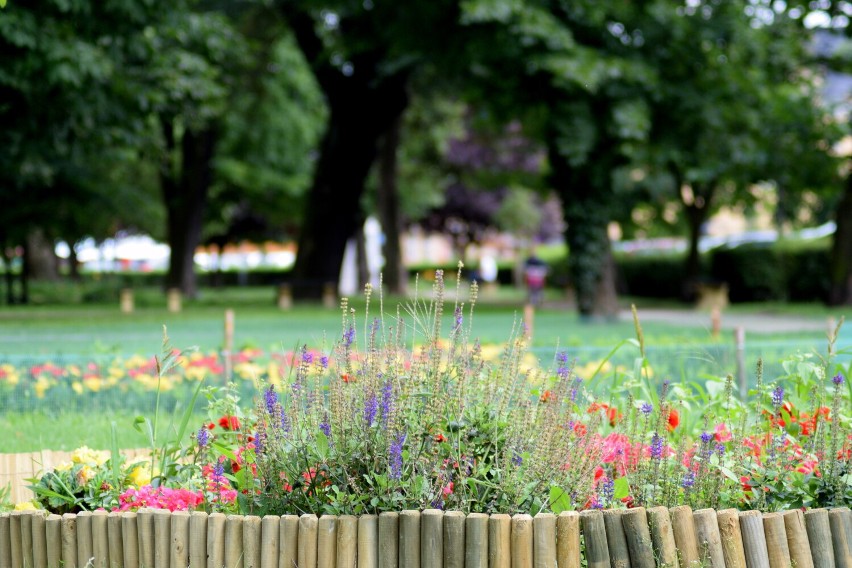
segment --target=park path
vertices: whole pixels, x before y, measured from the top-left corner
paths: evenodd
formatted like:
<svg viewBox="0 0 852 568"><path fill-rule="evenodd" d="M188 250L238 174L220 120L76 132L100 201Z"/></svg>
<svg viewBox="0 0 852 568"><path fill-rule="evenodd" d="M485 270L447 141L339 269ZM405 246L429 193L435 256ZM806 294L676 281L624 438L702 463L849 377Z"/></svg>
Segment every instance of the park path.
<svg viewBox="0 0 852 568"><path fill-rule="evenodd" d="M721 328L725 330L731 330L741 326L746 332L761 333L790 333L820 331L827 331L829 327L829 322L826 318L764 313L741 314L737 313L729 313L722 311L721 316ZM657 322L675 325L711 329L711 313L689 309L645 309L639 308L640 321L647 322ZM620 321L632 321L632 314L630 310L622 310L619 314Z"/></svg>

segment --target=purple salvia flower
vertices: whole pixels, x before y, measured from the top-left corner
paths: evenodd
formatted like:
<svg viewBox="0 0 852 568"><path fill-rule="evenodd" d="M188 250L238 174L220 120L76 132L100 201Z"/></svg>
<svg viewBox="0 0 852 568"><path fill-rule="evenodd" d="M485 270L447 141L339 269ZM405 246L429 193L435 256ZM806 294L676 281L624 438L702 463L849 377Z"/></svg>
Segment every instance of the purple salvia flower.
<svg viewBox="0 0 852 568"><path fill-rule="evenodd" d="M365 422L367 426L371 426L375 419L378 409L378 402L374 393L370 393L365 401L363 414Z"/></svg>
<svg viewBox="0 0 852 568"><path fill-rule="evenodd" d="M703 432L701 435L701 440L703 444L709 444L712 440L714 435L708 432Z"/></svg>
<svg viewBox="0 0 852 568"><path fill-rule="evenodd" d="M196 439L200 449L204 449L207 445L209 441L209 431L205 426L199 429L196 435Z"/></svg>
<svg viewBox="0 0 852 568"><path fill-rule="evenodd" d="M557 376L561 378L567 378L569 371L569 367L567 361L567 353L563 351L558 353L556 357L558 365L557 370Z"/></svg>
<svg viewBox="0 0 852 568"><path fill-rule="evenodd" d="M463 321L463 315L461 306L457 306L455 309L454 316L455 320L454 325L454 332L460 329L462 325Z"/></svg>
<svg viewBox="0 0 852 568"><path fill-rule="evenodd" d="M331 427L328 421L328 419L327 414L323 419L319 426L319 429L324 433L326 437L330 437L331 435Z"/></svg>
<svg viewBox="0 0 852 568"><path fill-rule="evenodd" d="M839 373L833 377L832 381L835 385L839 387L840 386L844 383L845 379L841 372Z"/></svg>
<svg viewBox="0 0 852 568"><path fill-rule="evenodd" d="M381 411L381 418L383 426L387 426L388 420L394 409L394 393L391 381L387 381L382 388Z"/></svg>
<svg viewBox="0 0 852 568"><path fill-rule="evenodd" d="M720 443L719 442L716 446L716 451L719 456L719 457L723 457L726 449L724 444Z"/></svg>
<svg viewBox="0 0 852 568"><path fill-rule="evenodd" d="M218 462L214 467L211 480L217 484L224 482L224 462Z"/></svg>
<svg viewBox="0 0 852 568"><path fill-rule="evenodd" d="M604 477L601 483L601 487L600 492L602 499L603 504L607 504L611 503L614 497L614 480L609 477Z"/></svg>
<svg viewBox="0 0 852 568"><path fill-rule="evenodd" d="M640 408L640 412L646 416L649 416L653 410L653 406L649 403L648 404L647 402L642 404Z"/></svg>
<svg viewBox="0 0 852 568"><path fill-rule="evenodd" d="M513 465L518 466L518 467L522 465L523 461L523 457L516 453L513 456L511 462L512 460Z"/></svg>
<svg viewBox="0 0 852 568"><path fill-rule="evenodd" d="M275 391L273 386L269 386L265 392L265 403L267 411L269 415L274 415L276 411L276 406L278 402L278 396Z"/></svg>
<svg viewBox="0 0 852 568"><path fill-rule="evenodd" d="M695 484L696 478L695 473L689 470L683 477L681 482L681 486L686 489L691 488Z"/></svg>
<svg viewBox="0 0 852 568"><path fill-rule="evenodd" d="M255 444L255 451L257 455L261 455L263 453L267 436L265 431L258 431L255 435L254 446Z"/></svg>
<svg viewBox="0 0 852 568"><path fill-rule="evenodd" d="M663 438L661 437L655 432L653 435L650 446L650 452L651 458L656 459L660 459L662 458L664 443Z"/></svg>
<svg viewBox="0 0 852 568"><path fill-rule="evenodd" d="M280 425L281 429L286 433L289 433L291 429L291 425L289 419L286 414L282 413Z"/></svg>
<svg viewBox="0 0 852 568"><path fill-rule="evenodd" d="M773 407L777 410L782 406L784 398L784 391L783 387L779 385L779 386L774 389L771 396Z"/></svg>
<svg viewBox="0 0 852 568"><path fill-rule="evenodd" d="M355 338L355 330L354 326L350 324L349 328L344 333L343 339L345 347L350 347L353 342Z"/></svg>
<svg viewBox="0 0 852 568"><path fill-rule="evenodd" d="M443 510L444 508L444 504L442 500L435 500L431 502L431 507L434 509L439 510Z"/></svg>
<svg viewBox="0 0 852 568"><path fill-rule="evenodd" d="M404 434L399 434L395 440L391 444L389 451L389 458L391 474L391 478L397 480L401 479L403 463L402 452L403 447L406 437Z"/></svg>
<svg viewBox="0 0 852 568"><path fill-rule="evenodd" d="M323 354L320 358L320 363L323 368L327 370L329 362L329 357Z"/></svg>
<svg viewBox="0 0 852 568"><path fill-rule="evenodd" d="M311 364L313 361L313 353L312 353L308 351L303 351L302 356L302 361L306 364Z"/></svg>

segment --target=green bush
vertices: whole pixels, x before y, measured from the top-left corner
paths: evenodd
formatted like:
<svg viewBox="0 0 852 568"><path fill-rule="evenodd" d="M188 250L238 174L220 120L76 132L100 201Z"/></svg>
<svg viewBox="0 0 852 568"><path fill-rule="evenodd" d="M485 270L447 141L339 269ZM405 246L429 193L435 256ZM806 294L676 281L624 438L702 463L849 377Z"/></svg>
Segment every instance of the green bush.
<svg viewBox="0 0 852 568"><path fill-rule="evenodd" d="M679 298L681 294L681 284L683 279L685 261L683 257L666 255L667 256L650 256L616 257L619 293L626 295L657 298Z"/></svg>
<svg viewBox="0 0 852 568"><path fill-rule="evenodd" d="M732 302L752 302L782 300L787 299L786 269L783 256L774 247L755 245L747 245L729 249L725 248L718 249L712 254L710 272L713 279L727 283L729 288L729 297Z"/></svg>

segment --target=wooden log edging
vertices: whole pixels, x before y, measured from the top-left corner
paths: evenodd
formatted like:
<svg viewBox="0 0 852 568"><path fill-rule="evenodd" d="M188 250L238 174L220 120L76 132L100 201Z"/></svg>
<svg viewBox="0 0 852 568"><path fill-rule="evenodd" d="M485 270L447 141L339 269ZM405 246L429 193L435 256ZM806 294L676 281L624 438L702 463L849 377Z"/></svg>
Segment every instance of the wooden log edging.
<svg viewBox="0 0 852 568"><path fill-rule="evenodd" d="M569 512L537 515L473 514L427 510L361 516L269 515L264 517L182 512L142 509L137 512L48 515L43 511L18 511L0 514L0 568L108 567L113 568L154 568L174 566L265 568L516 568L579 568L584 561L588 568L788 568L852 568L852 512L847 508L777 513L722 511L656 507L625 510Z"/></svg>

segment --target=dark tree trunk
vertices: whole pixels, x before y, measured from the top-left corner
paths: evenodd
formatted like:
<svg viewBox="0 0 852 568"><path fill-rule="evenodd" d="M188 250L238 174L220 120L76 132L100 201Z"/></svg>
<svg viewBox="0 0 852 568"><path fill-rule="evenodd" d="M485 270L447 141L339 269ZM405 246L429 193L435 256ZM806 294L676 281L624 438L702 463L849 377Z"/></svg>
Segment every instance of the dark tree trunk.
<svg viewBox="0 0 852 568"><path fill-rule="evenodd" d="M69 255L68 259L69 269L69 276L71 280L76 281L80 281L80 276L77 253L72 243L69 247Z"/></svg>
<svg viewBox="0 0 852 568"><path fill-rule="evenodd" d="M357 278L359 290L363 290L368 282L370 282L370 277L367 259L366 240L364 230L364 222L361 218L357 223L354 236L355 238L355 254L357 273Z"/></svg>
<svg viewBox="0 0 852 568"><path fill-rule="evenodd" d="M2 259L4 270L4 276L6 291L6 301L7 305L13 305L16 299L14 295L14 275L12 269L12 259L5 245L0 245L0 259Z"/></svg>
<svg viewBox="0 0 852 568"><path fill-rule="evenodd" d="M836 217L837 228L834 235L831 256L831 280L828 299L829 305L845 305L852 304L852 177L847 181L843 196L837 206Z"/></svg>
<svg viewBox="0 0 852 568"><path fill-rule="evenodd" d="M320 147L320 154L309 193L298 244L297 258L292 273L292 287L296 297L318 297L326 284L339 282L340 269L347 241L353 236L361 216L360 202L367 175L376 158L379 140L402 114L408 104L407 84L410 70L404 69L389 75L383 67L387 55L380 46L354 55L345 69L331 63L322 40L316 33L316 22L311 14L288 4L283 14L288 21L299 45L325 95L330 113L329 122Z"/></svg>
<svg viewBox="0 0 852 568"><path fill-rule="evenodd" d="M385 264L383 272L383 281L391 294L405 294L407 287L407 273L402 260L401 240L402 226L402 220L399 202L399 191L397 182L398 162L398 148L400 143L401 117L398 117L391 125L384 137L381 147L379 160L378 207L385 239L383 246L383 255L385 259Z"/></svg>
<svg viewBox="0 0 852 568"><path fill-rule="evenodd" d="M29 290L30 268L30 262L29 258L31 253L28 245L24 244L22 247L22 268L19 276L20 286L20 294L18 303L25 305L29 303Z"/></svg>
<svg viewBox="0 0 852 568"><path fill-rule="evenodd" d="M299 239L297 257L292 275L294 294L300 297L317 297L326 283L338 283L346 242L354 235L361 216L360 202L367 175L376 157L378 141L390 124L400 116L408 102L405 77L396 76L388 78L353 82L349 90L342 88L332 93L327 92L331 113L328 129L324 136Z"/></svg>
<svg viewBox="0 0 852 568"><path fill-rule="evenodd" d="M29 276L36 280L55 281L59 279L58 261L52 240L47 237L42 229L37 228L30 231L26 237L26 249L28 252L24 263L28 271Z"/></svg>
<svg viewBox="0 0 852 568"><path fill-rule="evenodd" d="M174 154L177 147L174 123L165 118L162 122L166 151L161 169L161 185L167 212L167 238L171 251L166 282L166 288L178 288L188 298L197 297L197 283L194 268L194 253L201 239L205 204L212 180L212 161L215 149L216 138L212 127L197 133L187 128L180 141L180 167L177 173L174 167Z"/></svg>
<svg viewBox="0 0 852 568"><path fill-rule="evenodd" d="M689 233L688 252L684 269L684 275L681 292L683 301L695 301L702 273L699 246L702 227L708 218L711 204L715 191L715 182L711 182L705 185L694 185L693 190L693 198L691 202L683 202ZM679 190L682 185L678 185Z"/></svg>

